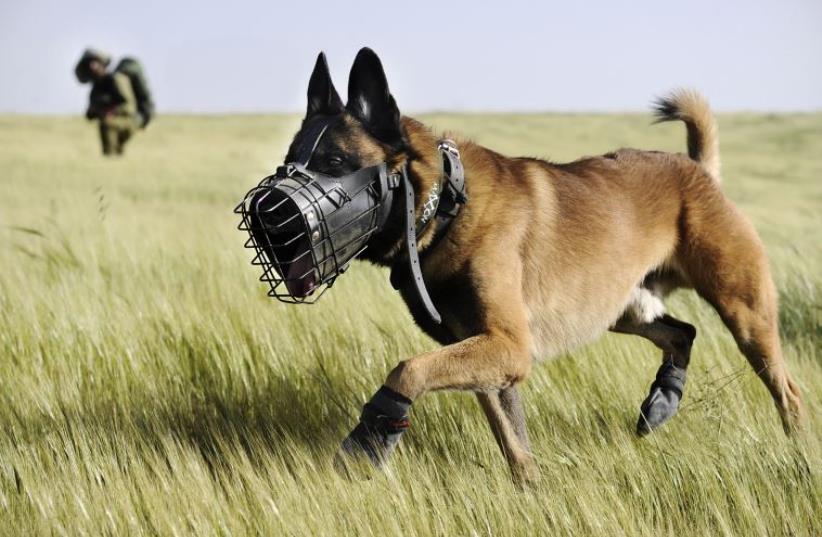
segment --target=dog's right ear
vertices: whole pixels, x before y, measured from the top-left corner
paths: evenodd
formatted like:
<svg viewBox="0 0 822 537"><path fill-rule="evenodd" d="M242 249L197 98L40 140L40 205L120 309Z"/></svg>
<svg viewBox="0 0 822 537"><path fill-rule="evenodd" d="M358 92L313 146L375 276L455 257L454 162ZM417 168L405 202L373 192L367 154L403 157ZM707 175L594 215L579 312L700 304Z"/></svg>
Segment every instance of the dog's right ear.
<svg viewBox="0 0 822 537"><path fill-rule="evenodd" d="M308 100L306 116L306 119L319 114L326 115L336 115L343 111L343 103L332 82L326 58L324 53L320 52L318 56L309 82L307 96Z"/></svg>
<svg viewBox="0 0 822 537"><path fill-rule="evenodd" d="M395 100L389 90L385 73L381 61L374 51L364 46L358 53L353 64L349 77L347 111L360 121L371 134L379 140L388 144L393 144L401 142L402 134L400 123L400 114Z"/></svg>

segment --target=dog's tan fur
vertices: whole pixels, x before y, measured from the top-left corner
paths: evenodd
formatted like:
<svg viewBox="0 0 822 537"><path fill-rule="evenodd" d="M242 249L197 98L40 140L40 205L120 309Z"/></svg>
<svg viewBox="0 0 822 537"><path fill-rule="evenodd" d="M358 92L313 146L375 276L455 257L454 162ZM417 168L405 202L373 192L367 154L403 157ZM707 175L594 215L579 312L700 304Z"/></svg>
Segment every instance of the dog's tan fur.
<svg viewBox="0 0 822 537"><path fill-rule="evenodd" d="M692 287L717 310L742 351L772 394L787 431L797 426L803 410L800 395L782 358L777 325L777 298L763 247L752 225L725 196L719 187L719 155L715 123L704 98L694 92L678 92L668 99L674 110L663 119L683 119L687 124L691 156L626 149L561 165L533 159L507 158L467 140L459 140L470 200L434 251L425 252L432 232L421 238L424 276L432 289L451 339L457 342L407 360L392 371L385 385L413 400L429 391L445 388L478 391L480 400L515 475L532 475L534 470L522 424L503 408L502 399L516 397L513 387L529 375L534 360L555 355L597 338L610 328L651 338L649 320L636 317L638 290L660 298L677 287ZM417 121L404 117L403 126L412 148L421 157L409 163L419 192L426 192L438 173L435 135ZM468 303L439 286L457 276L469 279L473 297Z"/></svg>

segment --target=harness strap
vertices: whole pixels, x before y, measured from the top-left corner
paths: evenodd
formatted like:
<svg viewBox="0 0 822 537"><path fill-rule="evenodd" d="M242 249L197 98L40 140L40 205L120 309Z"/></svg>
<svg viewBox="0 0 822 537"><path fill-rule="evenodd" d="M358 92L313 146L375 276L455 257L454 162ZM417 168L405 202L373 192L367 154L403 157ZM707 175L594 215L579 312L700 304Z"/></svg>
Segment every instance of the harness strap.
<svg viewBox="0 0 822 537"><path fill-rule="evenodd" d="M413 284L421 303L435 324L441 324L441 316L433 304L424 282L416 239L425 231L432 221L436 222L435 235L430 247L434 247L444 235L445 229L458 214L462 204L466 203L468 198L465 192L465 175L456 144L450 140L441 140L438 145L442 166L441 178L433 184L419 219L415 219L414 191L405 167L402 171L402 180L405 202L405 243L408 266ZM395 289L399 289L405 271L400 267L400 263L396 263L392 268L390 281Z"/></svg>
<svg viewBox="0 0 822 537"><path fill-rule="evenodd" d="M441 324L441 316L433 304L424 282L418 253L416 237L414 191L405 167L402 174L405 203L405 243L407 258L412 280L419 299L433 321L437 324ZM392 277L392 285L397 289L399 283ZM396 273L396 264L392 271L392 276Z"/></svg>

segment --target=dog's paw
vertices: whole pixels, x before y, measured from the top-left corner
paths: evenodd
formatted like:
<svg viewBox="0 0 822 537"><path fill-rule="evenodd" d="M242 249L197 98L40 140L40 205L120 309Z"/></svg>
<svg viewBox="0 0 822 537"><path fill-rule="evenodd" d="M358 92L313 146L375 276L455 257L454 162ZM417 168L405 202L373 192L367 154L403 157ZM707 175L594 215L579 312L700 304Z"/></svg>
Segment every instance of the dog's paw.
<svg viewBox="0 0 822 537"><path fill-rule="evenodd" d="M373 463L371 459L364 451L358 450L353 450L344 444L335 455L333 461L333 467L339 476L351 480L365 480L370 479L378 467Z"/></svg>
<svg viewBox="0 0 822 537"><path fill-rule="evenodd" d="M511 468L512 479L515 485L521 490L526 490L535 488L539 482L541 475L539 467L530 455L527 459L511 464Z"/></svg>
<svg viewBox="0 0 822 537"><path fill-rule="evenodd" d="M362 476L369 468L381 468L396 447L402 435L409 426L409 418L391 419L382 415L374 415L367 406L360 421L344 440L334 460L334 466L340 474L349 477Z"/></svg>
<svg viewBox="0 0 822 537"><path fill-rule="evenodd" d="M678 367L671 363L665 363L658 371L656 379L652 385L648 396L642 404L637 425L637 433L640 437L646 435L670 419L677 413L684 388L686 376L686 370Z"/></svg>
<svg viewBox="0 0 822 537"><path fill-rule="evenodd" d="M341 474L349 476L362 473L351 469L367 467L362 461L367 461L372 468L380 468L396 447L402 435L410 425L408 414L411 404L411 400L383 385L364 406L358 424L344 440L335 458L334 465Z"/></svg>

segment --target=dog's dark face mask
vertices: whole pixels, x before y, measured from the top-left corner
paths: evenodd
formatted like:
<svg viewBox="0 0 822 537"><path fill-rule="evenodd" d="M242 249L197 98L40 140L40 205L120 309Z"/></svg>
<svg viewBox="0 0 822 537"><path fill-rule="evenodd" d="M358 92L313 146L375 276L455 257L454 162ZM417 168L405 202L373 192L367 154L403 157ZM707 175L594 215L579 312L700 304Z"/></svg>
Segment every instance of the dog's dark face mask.
<svg viewBox="0 0 822 537"><path fill-rule="evenodd" d="M261 280L270 283L269 295L288 302L313 302L347 269L350 262L367 248L372 239L388 228L396 204L394 192L401 182L401 169L392 171L392 163L400 162L403 147L398 108L388 90L381 64L371 49L365 49L357 56L349 80L349 103L345 108L332 84L324 54L318 57L309 85L307 115L289 150L284 165L247 193L235 212L242 215L241 228L249 232L247 246L255 250L254 262L263 268Z"/></svg>

